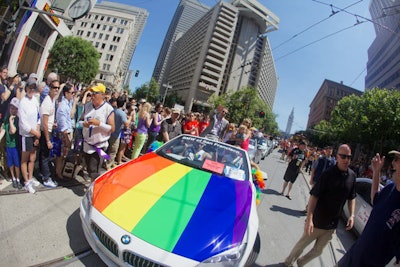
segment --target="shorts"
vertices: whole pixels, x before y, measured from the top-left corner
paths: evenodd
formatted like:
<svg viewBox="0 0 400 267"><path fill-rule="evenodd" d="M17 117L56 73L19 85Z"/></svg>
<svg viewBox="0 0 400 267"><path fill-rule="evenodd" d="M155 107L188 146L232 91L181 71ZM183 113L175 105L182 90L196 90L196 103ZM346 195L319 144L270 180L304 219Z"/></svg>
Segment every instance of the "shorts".
<svg viewBox="0 0 400 267"><path fill-rule="evenodd" d="M298 174L298 172L296 171L290 170L292 169L287 168L287 169L284 176L284 181L294 183L296 181Z"/></svg>
<svg viewBox="0 0 400 267"><path fill-rule="evenodd" d="M21 144L22 152L30 152L34 150L35 149L34 140L35 142L35 137L29 137L21 136Z"/></svg>
<svg viewBox="0 0 400 267"><path fill-rule="evenodd" d="M9 167L14 166L19 168L20 166L20 161L18 151L19 150L15 147L6 147L6 152L7 166Z"/></svg>

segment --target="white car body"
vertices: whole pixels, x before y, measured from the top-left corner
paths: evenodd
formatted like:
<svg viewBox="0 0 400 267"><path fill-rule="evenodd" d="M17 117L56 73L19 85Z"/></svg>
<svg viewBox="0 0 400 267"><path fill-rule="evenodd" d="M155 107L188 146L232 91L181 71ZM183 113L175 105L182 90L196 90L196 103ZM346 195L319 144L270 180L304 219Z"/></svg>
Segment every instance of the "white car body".
<svg viewBox="0 0 400 267"><path fill-rule="evenodd" d="M370 196L372 183L372 179L368 178L356 178L356 190L357 194L356 199L355 211L354 216L355 214L353 230L358 236L362 233L371 213L372 209L371 199ZM349 218L349 213L348 208L346 203L343 208L344 216L346 220ZM384 186L380 185L380 189Z"/></svg>

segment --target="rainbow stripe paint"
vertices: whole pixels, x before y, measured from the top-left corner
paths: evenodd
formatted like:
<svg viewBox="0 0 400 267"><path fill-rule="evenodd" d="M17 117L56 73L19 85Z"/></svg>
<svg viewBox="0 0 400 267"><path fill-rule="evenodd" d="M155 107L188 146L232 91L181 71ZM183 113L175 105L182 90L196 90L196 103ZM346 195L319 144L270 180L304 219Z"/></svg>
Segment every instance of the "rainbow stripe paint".
<svg viewBox="0 0 400 267"><path fill-rule="evenodd" d="M141 239L162 249L200 262L210 257L240 244L246 230L250 212L252 197L250 181L239 181L216 175L176 163L153 153L149 153L137 160L112 170L97 180L93 191L93 206L109 219L122 228Z"/></svg>

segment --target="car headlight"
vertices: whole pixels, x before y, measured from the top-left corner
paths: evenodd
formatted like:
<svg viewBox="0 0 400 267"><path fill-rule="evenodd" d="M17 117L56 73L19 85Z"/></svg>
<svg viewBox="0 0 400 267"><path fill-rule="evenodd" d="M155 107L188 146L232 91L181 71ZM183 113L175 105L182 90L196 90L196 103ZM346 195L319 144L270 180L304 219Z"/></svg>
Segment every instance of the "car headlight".
<svg viewBox="0 0 400 267"><path fill-rule="evenodd" d="M91 183L89 187L88 187L86 192L82 200L82 205L86 212L86 213L90 213L91 207L92 207L92 203L93 191L94 183Z"/></svg>
<svg viewBox="0 0 400 267"><path fill-rule="evenodd" d="M244 243L240 245L207 259L198 265L200 267L224 267L237 266L240 261L242 258L246 247L246 243Z"/></svg>

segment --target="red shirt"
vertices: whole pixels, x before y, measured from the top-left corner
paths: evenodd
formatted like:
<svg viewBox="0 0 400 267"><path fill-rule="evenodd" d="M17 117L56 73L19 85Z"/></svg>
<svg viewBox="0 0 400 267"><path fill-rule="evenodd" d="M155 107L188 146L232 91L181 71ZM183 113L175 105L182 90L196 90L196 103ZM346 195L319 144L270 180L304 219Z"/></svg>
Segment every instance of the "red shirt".
<svg viewBox="0 0 400 267"><path fill-rule="evenodd" d="M184 131L185 133L198 136L199 134L199 124L197 120L192 120L194 121L186 121L186 123L184 125Z"/></svg>

